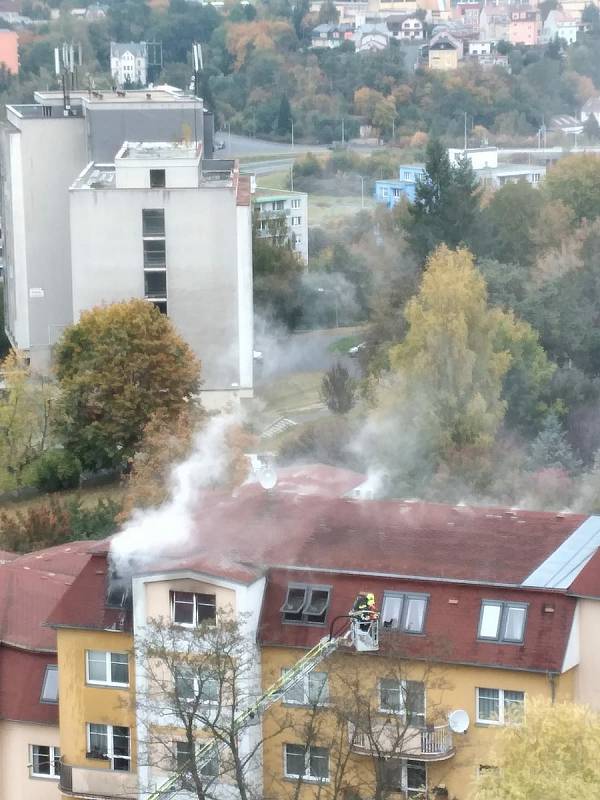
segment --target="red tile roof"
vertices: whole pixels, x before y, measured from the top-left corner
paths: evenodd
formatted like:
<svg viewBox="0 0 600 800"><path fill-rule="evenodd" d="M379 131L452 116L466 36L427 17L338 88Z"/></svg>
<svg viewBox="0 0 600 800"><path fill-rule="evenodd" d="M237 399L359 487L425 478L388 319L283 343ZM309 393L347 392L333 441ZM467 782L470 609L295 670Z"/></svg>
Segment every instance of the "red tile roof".
<svg viewBox="0 0 600 800"><path fill-rule="evenodd" d="M260 627L260 640L263 645L278 645L308 648L329 632L329 627L336 616L347 614L358 592L364 590L373 591L380 607L384 591L422 592L429 595L424 636L395 632L381 632L382 653L391 648L405 657L453 663L513 668L535 671L560 671L573 618L576 600L557 593L485 587L385 578L358 578L352 575L334 575L308 571L272 570L269 574ZM515 600L529 603L525 639L522 645L477 641L481 599ZM290 582L302 582L332 586L331 602L325 627L283 622L280 610L286 598L287 587ZM544 606L551 606L555 611L545 613ZM336 625L336 630L346 622L342 619Z"/></svg>
<svg viewBox="0 0 600 800"><path fill-rule="evenodd" d="M0 643L33 650L56 651L55 632L44 626L49 611L55 606L89 558L89 542L75 542L68 545L63 545L32 553L18 556L10 562L0 564Z"/></svg>
<svg viewBox="0 0 600 800"><path fill-rule="evenodd" d="M597 550L581 571L569 589L569 593L578 596L585 597L600 598L600 550Z"/></svg>
<svg viewBox="0 0 600 800"><path fill-rule="evenodd" d="M47 624L53 626L82 628L127 630L131 630L131 613L122 609L107 608L105 604L108 572L106 556L102 554L93 554L69 589L46 617Z"/></svg>
<svg viewBox="0 0 600 800"><path fill-rule="evenodd" d="M360 501L311 495L298 496L275 490L238 498L219 496L203 502L197 514L193 535L186 542L175 544L165 539L167 555L158 554L152 565L148 565L149 553L143 553L146 563L142 571L170 568L178 558L186 557L191 568L197 558L205 565L214 563L216 570L223 560L257 568L277 566L300 566L334 570L438 578L453 581L518 585L586 519L581 515L560 516L551 513L514 511L495 508L456 507L445 505L391 501Z"/></svg>
<svg viewBox="0 0 600 800"><path fill-rule="evenodd" d="M56 655L39 653L0 646L0 719L14 720L53 724L58 724L58 704L40 702L42 686L47 664L56 664Z"/></svg>

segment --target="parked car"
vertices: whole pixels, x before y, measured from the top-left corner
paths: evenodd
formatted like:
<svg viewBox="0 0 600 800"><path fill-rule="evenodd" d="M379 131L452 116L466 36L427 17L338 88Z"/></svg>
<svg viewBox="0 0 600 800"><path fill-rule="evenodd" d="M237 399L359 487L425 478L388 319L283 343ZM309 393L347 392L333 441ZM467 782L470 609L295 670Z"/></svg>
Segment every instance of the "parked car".
<svg viewBox="0 0 600 800"><path fill-rule="evenodd" d="M357 357L361 352L367 346L367 342L363 342L351 347L348 351L348 355L351 357Z"/></svg>

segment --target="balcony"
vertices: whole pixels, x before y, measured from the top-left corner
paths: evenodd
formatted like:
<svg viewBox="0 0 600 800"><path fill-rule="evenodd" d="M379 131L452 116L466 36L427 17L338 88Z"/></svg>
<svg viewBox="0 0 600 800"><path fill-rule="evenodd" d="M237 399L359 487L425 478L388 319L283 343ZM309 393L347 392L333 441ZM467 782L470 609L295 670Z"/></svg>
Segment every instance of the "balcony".
<svg viewBox="0 0 600 800"><path fill-rule="evenodd" d="M68 765L61 759L61 767L59 789L63 795L92 800L102 800L116 798L120 800L134 800L138 795L137 780L135 775L129 772L115 771L99 768L92 768Z"/></svg>
<svg viewBox="0 0 600 800"><path fill-rule="evenodd" d="M366 733L359 731L350 722L349 727L349 739L352 751L361 755L372 755L371 741L376 740L378 751L387 752L396 757L401 757L430 762L447 760L455 755L455 749L453 743L452 733L447 724L441 725L414 726L409 724L405 729L401 723L382 722L373 726L370 736Z"/></svg>

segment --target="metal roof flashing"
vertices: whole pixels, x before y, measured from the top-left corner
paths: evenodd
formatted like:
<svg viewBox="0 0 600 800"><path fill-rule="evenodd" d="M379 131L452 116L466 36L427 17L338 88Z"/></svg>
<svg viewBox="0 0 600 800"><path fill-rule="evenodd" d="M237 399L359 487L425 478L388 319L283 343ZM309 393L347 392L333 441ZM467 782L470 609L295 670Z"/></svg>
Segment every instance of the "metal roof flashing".
<svg viewBox="0 0 600 800"><path fill-rule="evenodd" d="M568 589L595 553L600 546L600 516L590 516L543 562L520 584L525 587L536 587L556 589Z"/></svg>

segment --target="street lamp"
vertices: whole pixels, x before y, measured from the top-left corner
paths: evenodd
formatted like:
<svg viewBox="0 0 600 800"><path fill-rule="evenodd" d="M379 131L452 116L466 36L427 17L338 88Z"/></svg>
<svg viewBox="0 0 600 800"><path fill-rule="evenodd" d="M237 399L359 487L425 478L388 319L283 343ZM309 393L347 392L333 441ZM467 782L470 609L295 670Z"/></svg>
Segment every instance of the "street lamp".
<svg viewBox="0 0 600 800"><path fill-rule="evenodd" d="M322 294L334 294L334 302L335 324L336 328L340 327L339 326L338 300L337 290L329 290L322 287L318 287L317 291Z"/></svg>

